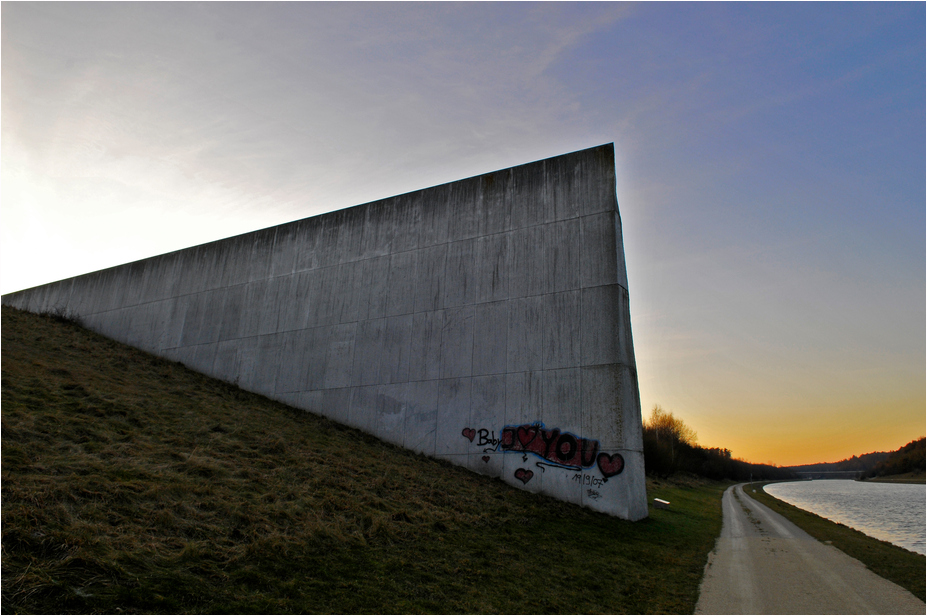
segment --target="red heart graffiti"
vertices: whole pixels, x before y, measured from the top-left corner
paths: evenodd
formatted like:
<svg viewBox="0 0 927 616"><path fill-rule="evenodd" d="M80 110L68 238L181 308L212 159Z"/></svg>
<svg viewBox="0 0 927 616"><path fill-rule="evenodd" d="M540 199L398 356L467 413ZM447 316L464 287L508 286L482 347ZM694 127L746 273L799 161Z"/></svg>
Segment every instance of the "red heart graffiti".
<svg viewBox="0 0 927 616"><path fill-rule="evenodd" d="M490 460L490 456L482 456L482 460L486 463L488 463Z"/></svg>
<svg viewBox="0 0 927 616"><path fill-rule="evenodd" d="M514 476L525 484L526 484L530 481L534 474L533 471L526 469L520 468L515 471Z"/></svg>
<svg viewBox="0 0 927 616"><path fill-rule="evenodd" d="M536 438L538 431L538 426L532 426L528 427L522 426L517 429L518 440L524 448L525 447Z"/></svg>
<svg viewBox="0 0 927 616"><path fill-rule="evenodd" d="M477 432L473 429L468 428L464 428L462 431L462 435L467 438L468 438L470 442L472 442Z"/></svg>
<svg viewBox="0 0 927 616"><path fill-rule="evenodd" d="M601 453L597 456L597 464L604 478L607 478L621 473L623 469L624 463L623 457L617 453L613 454Z"/></svg>

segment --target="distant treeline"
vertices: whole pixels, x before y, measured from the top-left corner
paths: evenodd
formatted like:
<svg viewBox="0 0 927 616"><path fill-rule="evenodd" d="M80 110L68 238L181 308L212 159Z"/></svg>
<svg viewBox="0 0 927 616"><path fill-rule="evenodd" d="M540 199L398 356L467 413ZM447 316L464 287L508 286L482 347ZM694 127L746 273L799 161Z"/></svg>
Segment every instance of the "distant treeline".
<svg viewBox="0 0 927 616"><path fill-rule="evenodd" d="M716 480L733 480L738 481L791 479L797 477L791 470L770 465L750 463L733 457L731 450L720 448L705 448L696 444L696 433L682 421L658 405L653 408L650 418L643 423L643 439L646 474L664 477L680 472L689 473Z"/></svg>
<svg viewBox="0 0 927 616"><path fill-rule="evenodd" d="M880 461L863 475L866 478L880 477L915 472L924 473L927 469L927 457L925 457L925 438L923 437L909 443L898 450L887 454L886 458Z"/></svg>
<svg viewBox="0 0 927 616"><path fill-rule="evenodd" d="M837 462L827 463L819 463L788 467L792 470L798 472L820 472L849 471L866 472L872 469L879 463L883 461L889 457L889 452L873 452L845 459Z"/></svg>
<svg viewBox="0 0 927 616"><path fill-rule="evenodd" d="M859 472L861 478L870 478L914 472L925 472L925 438L923 437L907 444L896 451L890 452L873 452L831 463L820 463L789 467L789 470L800 472L818 472L851 471Z"/></svg>

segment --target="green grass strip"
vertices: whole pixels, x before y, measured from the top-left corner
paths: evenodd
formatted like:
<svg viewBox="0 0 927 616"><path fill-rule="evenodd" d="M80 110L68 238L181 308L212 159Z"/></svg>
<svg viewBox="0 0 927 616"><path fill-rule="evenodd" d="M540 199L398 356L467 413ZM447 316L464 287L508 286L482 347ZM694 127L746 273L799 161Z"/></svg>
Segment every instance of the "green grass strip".
<svg viewBox="0 0 927 616"><path fill-rule="evenodd" d="M750 496L788 519L813 537L823 542L827 542L852 557L858 560L875 573L908 590L920 599L925 601L925 575L927 568L924 556L874 538L840 523L829 520L775 498L762 489L768 482L747 484L744 488Z"/></svg>
<svg viewBox="0 0 927 616"><path fill-rule="evenodd" d="M705 562L721 529L721 484L652 483L649 496L672 501L669 510L653 510L648 520L632 523L513 488L501 482L389 445L360 432L208 378L57 319L2 308L2 612L19 613L693 613Z"/></svg>

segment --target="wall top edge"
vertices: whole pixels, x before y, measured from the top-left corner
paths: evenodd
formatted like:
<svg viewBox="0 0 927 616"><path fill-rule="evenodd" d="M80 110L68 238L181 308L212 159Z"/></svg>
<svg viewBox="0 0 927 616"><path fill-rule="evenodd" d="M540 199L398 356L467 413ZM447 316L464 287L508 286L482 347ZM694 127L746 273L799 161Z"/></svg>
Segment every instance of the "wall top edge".
<svg viewBox="0 0 927 616"><path fill-rule="evenodd" d="M595 160L599 156L602 167L615 167L614 142L602 144L509 167L495 170L395 195L390 196L324 213L270 226L255 230L155 255L62 279L7 293L1 296L4 299L45 287L62 283L86 276L94 275L191 250L231 241L249 236L267 232L271 230L298 224L308 220L339 216L348 211L368 207L394 199L407 198L414 195L469 182L477 179L511 171L524 170L534 166L541 166L550 162L573 157Z"/></svg>

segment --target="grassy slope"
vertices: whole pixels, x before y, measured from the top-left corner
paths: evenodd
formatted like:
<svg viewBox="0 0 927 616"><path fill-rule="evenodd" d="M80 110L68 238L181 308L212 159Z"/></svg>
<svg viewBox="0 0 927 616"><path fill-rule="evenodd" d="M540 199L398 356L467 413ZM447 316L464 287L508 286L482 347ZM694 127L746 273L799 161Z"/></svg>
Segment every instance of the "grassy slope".
<svg viewBox="0 0 927 616"><path fill-rule="evenodd" d="M634 524L511 488L503 483L407 452L309 413L300 412L124 346L67 323L2 308L2 612L102 612L575 613L692 613L705 560L721 527L720 485L657 485L650 494L673 502L669 511L651 511L651 518Z"/></svg>
<svg viewBox="0 0 927 616"><path fill-rule="evenodd" d="M927 483L927 473L923 472L911 472L894 475L888 475L866 479L865 481L879 483L899 483L922 484Z"/></svg>
<svg viewBox="0 0 927 616"><path fill-rule="evenodd" d="M842 524L831 521L784 502L765 492L761 487L767 483L757 483L744 486L750 496L787 518L806 532L820 541L828 542L842 551L861 562L877 574L905 588L920 599L925 601L925 575L927 568L925 556L904 549L887 542L881 541Z"/></svg>

